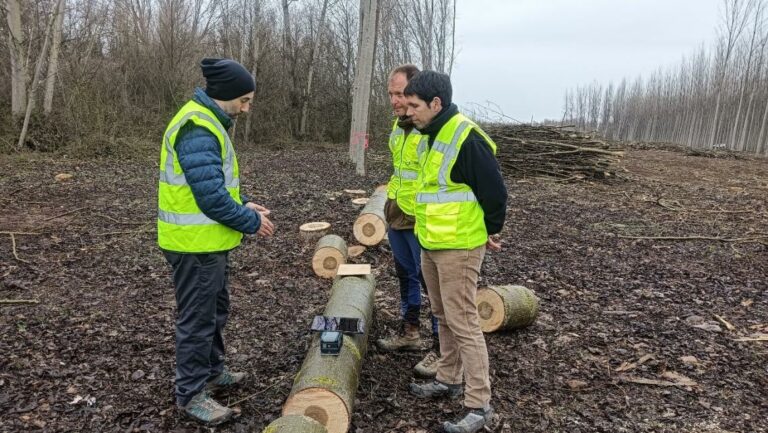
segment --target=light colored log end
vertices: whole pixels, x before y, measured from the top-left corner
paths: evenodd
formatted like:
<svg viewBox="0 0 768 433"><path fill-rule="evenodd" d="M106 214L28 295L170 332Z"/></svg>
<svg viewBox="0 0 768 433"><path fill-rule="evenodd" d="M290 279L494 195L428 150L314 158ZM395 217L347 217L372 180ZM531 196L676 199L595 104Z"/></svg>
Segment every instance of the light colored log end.
<svg viewBox="0 0 768 433"><path fill-rule="evenodd" d="M364 190L360 189L344 189L343 192L349 195L365 195L368 193Z"/></svg>
<svg viewBox="0 0 768 433"><path fill-rule="evenodd" d="M330 247L324 247L316 251L312 260L312 268L316 275L323 278L335 278L338 269L345 261L343 254L337 249Z"/></svg>
<svg viewBox="0 0 768 433"><path fill-rule="evenodd" d="M292 415L302 415L313 419L321 424L326 428L328 433L347 433L350 422L350 414L342 399L332 391L321 388L307 388L288 398L283 408L283 416Z"/></svg>
<svg viewBox="0 0 768 433"><path fill-rule="evenodd" d="M356 205L364 205L368 203L369 199L368 197L359 197L351 200L352 203Z"/></svg>
<svg viewBox="0 0 768 433"><path fill-rule="evenodd" d="M353 233L358 242L364 245L369 246L377 245L383 239L386 234L387 228L384 220L375 214L361 214L355 222L353 228Z"/></svg>
<svg viewBox="0 0 768 433"><path fill-rule="evenodd" d="M366 248L365 246L361 245L353 245L348 248L348 256L351 257L357 257L361 255L365 252Z"/></svg>

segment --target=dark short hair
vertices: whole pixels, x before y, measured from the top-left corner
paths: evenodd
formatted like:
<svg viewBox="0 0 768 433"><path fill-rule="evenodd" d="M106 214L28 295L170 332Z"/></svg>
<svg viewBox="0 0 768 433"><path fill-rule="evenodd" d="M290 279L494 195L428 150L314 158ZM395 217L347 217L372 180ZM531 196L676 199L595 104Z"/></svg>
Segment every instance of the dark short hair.
<svg viewBox="0 0 768 433"><path fill-rule="evenodd" d="M405 75L407 81L410 81L414 76L420 72L419 68L412 64L404 64L397 67L390 72L389 76L390 80L394 75L401 73Z"/></svg>
<svg viewBox="0 0 768 433"><path fill-rule="evenodd" d="M440 98L442 106L447 106L451 104L452 100L452 87L450 77L446 74L433 71L422 71L414 76L409 82L404 91L404 96L416 96L424 101L428 104L436 97Z"/></svg>

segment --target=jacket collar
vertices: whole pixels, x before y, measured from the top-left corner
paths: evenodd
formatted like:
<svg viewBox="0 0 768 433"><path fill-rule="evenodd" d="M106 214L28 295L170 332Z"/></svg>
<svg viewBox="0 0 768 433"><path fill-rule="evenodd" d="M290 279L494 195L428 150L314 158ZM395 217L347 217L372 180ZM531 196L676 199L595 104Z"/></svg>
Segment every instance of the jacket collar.
<svg viewBox="0 0 768 433"><path fill-rule="evenodd" d="M225 129L229 129L233 122L232 118L223 111L214 100L207 95L202 88L196 87L194 93L193 100L211 110Z"/></svg>
<svg viewBox="0 0 768 433"><path fill-rule="evenodd" d="M430 146L439 132L448 121L459 112L456 104L452 103L446 107L427 125L422 129L418 131L422 134L429 136L429 140Z"/></svg>

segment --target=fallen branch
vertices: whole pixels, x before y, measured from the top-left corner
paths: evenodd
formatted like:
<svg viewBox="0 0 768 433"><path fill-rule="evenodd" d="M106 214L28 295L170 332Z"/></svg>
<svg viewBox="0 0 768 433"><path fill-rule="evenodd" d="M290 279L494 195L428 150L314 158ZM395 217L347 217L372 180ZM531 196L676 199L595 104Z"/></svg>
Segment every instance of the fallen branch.
<svg viewBox="0 0 768 433"><path fill-rule="evenodd" d="M0 305L16 305L35 304L39 304L39 300L35 299L0 299Z"/></svg>
<svg viewBox="0 0 768 433"><path fill-rule="evenodd" d="M653 240L670 241L679 241L702 240L716 241L728 243L763 243L763 240L768 239L768 236L764 236L743 238L731 238L715 237L695 235L687 236L631 236L617 235L618 238L627 239Z"/></svg>
<svg viewBox="0 0 768 433"><path fill-rule="evenodd" d="M80 211L88 208L88 206L78 208L58 215L44 219L40 222L45 222L65 216L76 213Z"/></svg>
<svg viewBox="0 0 768 433"><path fill-rule="evenodd" d="M9 232L12 244L12 252L15 259L20 262L29 264L30 262L26 260L20 258L17 252L16 245L15 237L13 232Z"/></svg>
<svg viewBox="0 0 768 433"><path fill-rule="evenodd" d="M724 318L717 314L714 314L714 317L721 323L730 331L732 331L736 329L736 327L724 319Z"/></svg>

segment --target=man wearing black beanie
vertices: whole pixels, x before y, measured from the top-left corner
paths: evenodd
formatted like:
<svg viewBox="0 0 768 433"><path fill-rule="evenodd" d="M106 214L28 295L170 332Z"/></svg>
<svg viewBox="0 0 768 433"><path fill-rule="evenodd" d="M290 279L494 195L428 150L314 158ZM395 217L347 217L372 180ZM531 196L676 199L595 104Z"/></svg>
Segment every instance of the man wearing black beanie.
<svg viewBox="0 0 768 433"><path fill-rule="evenodd" d="M235 61L226 59L203 59L201 69L206 81L205 91L197 87L192 99L183 106L170 122L165 132L161 149L158 200L158 243L172 268L177 308L176 331L176 366L175 391L177 404L182 413L207 425L221 424L233 417L233 411L215 401L210 394L244 381L246 374L232 372L224 366L225 347L222 334L229 314L228 267L228 253L240 244L243 233L272 237L274 226L267 216L269 210L248 200L240 191L239 167L233 145L227 132L234 118L249 111L255 88L255 81L245 68Z"/></svg>

